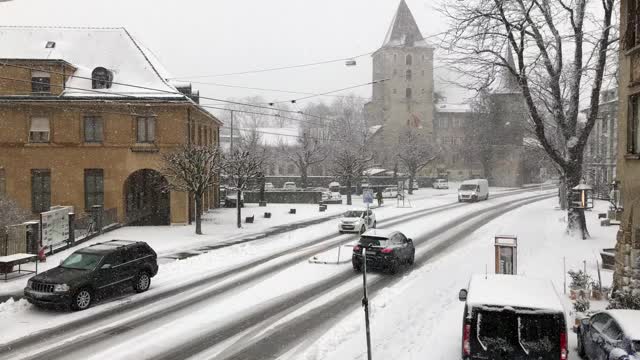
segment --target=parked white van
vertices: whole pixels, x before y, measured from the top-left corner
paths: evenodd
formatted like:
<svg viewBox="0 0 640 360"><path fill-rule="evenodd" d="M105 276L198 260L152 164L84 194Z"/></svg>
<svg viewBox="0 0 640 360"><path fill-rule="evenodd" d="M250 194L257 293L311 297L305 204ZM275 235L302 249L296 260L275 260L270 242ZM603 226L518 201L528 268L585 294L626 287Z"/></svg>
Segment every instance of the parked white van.
<svg viewBox="0 0 640 360"><path fill-rule="evenodd" d="M288 191L293 191L297 190L297 188L295 182L285 182L283 188L283 190Z"/></svg>
<svg viewBox="0 0 640 360"><path fill-rule="evenodd" d="M489 198L489 194L488 181L485 179L475 179L463 181L458 190L458 202L471 201L473 202L481 200L486 200Z"/></svg>

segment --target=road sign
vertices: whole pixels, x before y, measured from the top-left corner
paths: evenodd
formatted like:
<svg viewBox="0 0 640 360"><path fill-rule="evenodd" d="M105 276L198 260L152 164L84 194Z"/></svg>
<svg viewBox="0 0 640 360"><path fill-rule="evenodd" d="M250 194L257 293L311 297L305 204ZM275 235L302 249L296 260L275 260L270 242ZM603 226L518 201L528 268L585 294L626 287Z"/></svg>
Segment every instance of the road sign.
<svg viewBox="0 0 640 360"><path fill-rule="evenodd" d="M374 197L373 190L371 189L365 189L363 193L363 202L367 204L372 204L374 201Z"/></svg>

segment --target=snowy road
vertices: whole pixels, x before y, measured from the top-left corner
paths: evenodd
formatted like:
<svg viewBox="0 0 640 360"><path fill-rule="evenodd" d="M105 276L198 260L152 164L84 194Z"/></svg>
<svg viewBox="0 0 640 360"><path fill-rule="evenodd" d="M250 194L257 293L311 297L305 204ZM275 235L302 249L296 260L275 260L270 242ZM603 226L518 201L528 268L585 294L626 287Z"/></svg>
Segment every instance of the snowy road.
<svg viewBox="0 0 640 360"><path fill-rule="evenodd" d="M354 236L336 236L332 234L272 255L264 257L182 286L141 299L130 299L119 306L102 311L33 336L27 337L6 345L0 351L0 355L15 358L25 357L42 358L88 358L91 354L96 358L127 358L127 352L135 351L137 358L183 358L222 343L259 325L283 312L289 312L316 299L321 295L342 285L351 286L354 281L354 274L339 267L326 271L319 271L310 264L299 264L310 256L341 244L355 240ZM445 213L463 216L456 221L475 219L482 214L493 214L497 208L506 209L504 203L494 199L503 198L508 199L525 197L519 191L497 196L486 204L447 204L411 212L382 220L379 225L387 227L414 222L419 223L431 215ZM281 274L285 271L305 274L298 277ZM422 243L421 237L415 236L416 242ZM490 203L494 210L486 209ZM37 345L38 350L34 351L33 345ZM441 227L440 232L447 227Z"/></svg>

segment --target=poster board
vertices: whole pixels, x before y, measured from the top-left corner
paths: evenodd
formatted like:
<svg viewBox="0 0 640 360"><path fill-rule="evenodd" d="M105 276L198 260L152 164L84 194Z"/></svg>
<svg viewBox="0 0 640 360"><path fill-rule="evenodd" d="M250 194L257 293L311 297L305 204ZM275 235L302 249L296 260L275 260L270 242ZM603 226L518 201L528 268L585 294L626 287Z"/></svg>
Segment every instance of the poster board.
<svg viewBox="0 0 640 360"><path fill-rule="evenodd" d="M58 206L50 208L52 210L41 213L41 236L42 246L49 247L59 245L67 242L69 238L69 213L73 212L73 208L66 206Z"/></svg>

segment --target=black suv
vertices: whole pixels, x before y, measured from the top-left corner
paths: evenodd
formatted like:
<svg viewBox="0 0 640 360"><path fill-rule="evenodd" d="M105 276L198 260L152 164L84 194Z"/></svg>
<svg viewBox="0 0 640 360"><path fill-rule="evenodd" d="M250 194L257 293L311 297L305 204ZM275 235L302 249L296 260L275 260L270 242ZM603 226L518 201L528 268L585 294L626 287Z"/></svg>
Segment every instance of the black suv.
<svg viewBox="0 0 640 360"><path fill-rule="evenodd" d="M151 247L144 242L116 240L91 245L74 252L57 267L32 277L28 282L24 292L25 298L31 303L38 306L69 306L74 310L83 310L89 307L95 298L118 289L132 286L136 292L145 292L150 286L150 278L158 273L157 255Z"/></svg>
<svg viewBox="0 0 640 360"><path fill-rule="evenodd" d="M395 273L402 264L406 264L413 265L415 256L415 249L412 239L408 239L405 235L397 231L387 231L379 229L372 229L363 233L357 245L353 247L352 262L354 270L358 272L362 270L363 264L363 249L366 249L366 260L367 268L376 268L389 271L391 273Z"/></svg>

